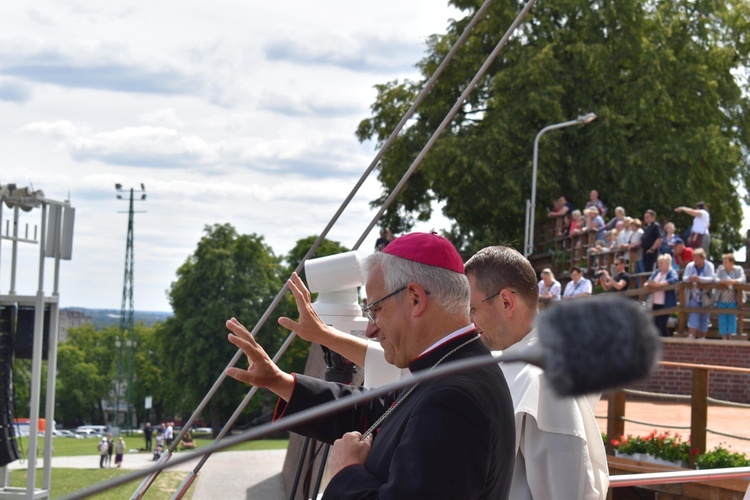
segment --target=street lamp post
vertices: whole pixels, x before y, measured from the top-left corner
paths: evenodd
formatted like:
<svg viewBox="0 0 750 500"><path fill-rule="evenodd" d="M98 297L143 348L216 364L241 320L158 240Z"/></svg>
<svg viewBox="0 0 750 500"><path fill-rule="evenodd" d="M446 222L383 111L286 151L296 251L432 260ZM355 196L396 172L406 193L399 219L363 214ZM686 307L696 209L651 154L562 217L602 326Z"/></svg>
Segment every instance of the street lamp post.
<svg viewBox="0 0 750 500"><path fill-rule="evenodd" d="M539 141L542 135L549 131L577 125L586 125L598 117L593 113L586 113L588 114L578 116L575 120L549 125L540 130L536 137L534 142L531 199L527 200L526 215L526 222L524 246L524 255L528 257L533 252L534 240L534 226L536 198L536 187Z"/></svg>

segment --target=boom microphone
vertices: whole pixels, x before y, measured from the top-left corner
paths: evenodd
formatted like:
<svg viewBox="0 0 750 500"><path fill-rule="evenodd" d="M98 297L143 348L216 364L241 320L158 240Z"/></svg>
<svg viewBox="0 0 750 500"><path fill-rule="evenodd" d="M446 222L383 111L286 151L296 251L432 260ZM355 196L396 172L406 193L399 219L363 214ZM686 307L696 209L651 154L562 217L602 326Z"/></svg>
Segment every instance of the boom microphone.
<svg viewBox="0 0 750 500"><path fill-rule="evenodd" d="M253 428L235 436L227 437L204 448L174 457L167 463L158 463L151 467L114 478L63 497L66 500L82 498L196 458L202 455L217 452L246 441L259 438L337 413L347 408L417 384L501 362L523 361L541 366L555 391L562 395L582 395L622 386L650 375L657 364L660 351L660 341L655 327L646 309L631 300L612 294L562 302L544 311L538 319L539 342L528 349L513 355L482 356L445 363L432 370L426 370L384 386L314 407Z"/></svg>
<svg viewBox="0 0 750 500"><path fill-rule="evenodd" d="M657 366L660 356L661 344L654 322L646 309L635 301L613 294L604 294L596 296L565 301L547 309L539 316L537 326L544 353L543 367L547 378L557 393L563 396L589 394L619 387L649 376Z"/></svg>

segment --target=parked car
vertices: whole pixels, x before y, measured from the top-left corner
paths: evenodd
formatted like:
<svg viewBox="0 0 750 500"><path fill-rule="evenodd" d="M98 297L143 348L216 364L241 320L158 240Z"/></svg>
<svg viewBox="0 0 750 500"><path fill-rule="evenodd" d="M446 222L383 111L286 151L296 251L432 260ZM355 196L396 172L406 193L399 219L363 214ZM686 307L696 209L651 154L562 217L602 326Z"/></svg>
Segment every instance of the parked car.
<svg viewBox="0 0 750 500"><path fill-rule="evenodd" d="M76 430L75 433L78 436L82 438L97 438L102 436L102 435L91 429L83 429L81 430Z"/></svg>
<svg viewBox="0 0 750 500"><path fill-rule="evenodd" d="M78 426L75 430L76 432L86 430L91 430L98 434L103 435L107 433L108 429L107 425L84 425Z"/></svg>
<svg viewBox="0 0 750 500"><path fill-rule="evenodd" d="M83 436L78 435L73 431L65 429L59 429L53 431L53 436L55 437L76 438L80 438Z"/></svg>

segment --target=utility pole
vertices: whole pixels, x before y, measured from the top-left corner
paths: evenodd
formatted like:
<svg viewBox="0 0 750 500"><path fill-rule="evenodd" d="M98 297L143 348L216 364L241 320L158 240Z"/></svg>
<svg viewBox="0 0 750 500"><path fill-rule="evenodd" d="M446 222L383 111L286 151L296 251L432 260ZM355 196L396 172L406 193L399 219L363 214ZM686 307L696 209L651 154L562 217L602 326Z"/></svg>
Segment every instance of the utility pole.
<svg viewBox="0 0 750 500"><path fill-rule="evenodd" d="M132 389L134 362L134 351L136 347L136 342L134 334L133 273L134 258L133 253L134 227L134 203L136 194L140 195L137 201L146 201L145 185L140 183L141 189L137 191L133 188L129 188L128 231L127 235L124 276L119 331L119 335L116 343L117 351L117 378L115 384L115 423L119 428L120 412L120 398L124 396L125 404L125 418L123 427L128 428L132 427ZM128 191L123 189L121 184L116 184L117 199L123 199L123 193L127 193Z"/></svg>

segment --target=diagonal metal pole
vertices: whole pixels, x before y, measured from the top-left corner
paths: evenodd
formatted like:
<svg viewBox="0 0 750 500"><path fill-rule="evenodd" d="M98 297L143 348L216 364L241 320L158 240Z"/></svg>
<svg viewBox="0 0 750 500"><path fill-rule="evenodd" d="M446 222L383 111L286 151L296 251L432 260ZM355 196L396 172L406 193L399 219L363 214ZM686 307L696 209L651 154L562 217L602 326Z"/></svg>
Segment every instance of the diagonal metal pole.
<svg viewBox="0 0 750 500"><path fill-rule="evenodd" d="M537 0L529 0L480 68L441 123L429 139L421 151L404 174L390 195L373 218L353 247L354 250L358 249L377 222L399 194L431 148L456 115L467 98L476 87L507 42L533 6ZM210 456L210 454L206 454L195 468L191 471L172 497L172 500L180 500L191 485L200 469ZM257 391L253 386L215 440L221 440ZM295 335L293 331L273 358L274 363L281 357ZM462 33L462 38L468 37L470 26ZM488 7L491 0L487 0L482 7ZM307 254L300 264L300 268L308 257ZM472 20L478 21L478 12ZM453 47L457 49L458 40ZM447 63L447 56L443 63ZM394 138L393 133L390 138Z"/></svg>
<svg viewBox="0 0 750 500"><path fill-rule="evenodd" d="M493 0L485 0L463 32L397 125L337 211L300 262L295 271L299 273L308 259L313 255L358 191L403 129L406 124L416 111L456 53L466 40L473 29L489 8ZM226 377L226 369L235 365L243 353L238 350L222 372L167 451L163 453L158 463L162 463L168 461L184 435L206 406ZM286 282L251 332L254 337L262 326L263 326L288 290ZM131 497L131 500L140 500L153 482L159 472L153 474L146 477ZM283 354L294 336L293 331L287 340L281 347L274 358L275 362ZM257 391L253 387L239 408L239 413ZM368 233L363 233L353 249L357 250ZM178 490L182 490L185 483L192 483L192 472ZM369 232L382 214L381 212L367 230ZM232 426L228 423L223 429L228 429ZM216 439L221 439L224 434L220 434ZM232 424L235 418L233 414Z"/></svg>
<svg viewBox="0 0 750 500"><path fill-rule="evenodd" d="M181 454L169 464L158 463L146 469L137 470L88 487L64 496L60 500L69 500L86 498L147 475L156 473L165 468L187 462L203 455L221 451L244 442L266 436L272 433L335 414L340 411L416 384L429 381L483 367L495 365L499 362L530 361L529 352L521 352L514 355L498 355L480 356L448 362L433 369L419 372L384 386L324 403L284 417L276 421L260 425L234 436L230 436L220 442L215 441L203 449ZM539 361L533 361L536 365Z"/></svg>
<svg viewBox="0 0 750 500"><path fill-rule="evenodd" d="M529 0L518 15L454 105L413 162L384 204L354 245L354 251L359 247L385 211L390 206L436 141L458 112L466 99L475 88L507 42L533 6L536 0ZM305 262L316 249L358 189L377 164L415 110L444 68L459 46L458 40L443 62L415 101L412 106L383 146L337 213L297 267L296 272L300 271ZM163 458L168 460L184 434L226 376L224 370L212 389L187 423ZM253 386L215 441L221 440L258 389ZM194 480L198 472L210 454L207 454L193 471L185 479L172 498L180 500ZM286 283L251 333L254 336L268 318L288 289ZM489 6L492 0L487 0L482 6L459 39L463 43L476 23ZM141 499L158 472L152 476L147 477L132 498ZM274 357L274 361L279 359L295 336L293 331ZM228 366L234 366L241 355L239 349Z"/></svg>

